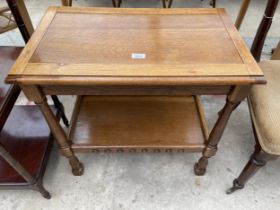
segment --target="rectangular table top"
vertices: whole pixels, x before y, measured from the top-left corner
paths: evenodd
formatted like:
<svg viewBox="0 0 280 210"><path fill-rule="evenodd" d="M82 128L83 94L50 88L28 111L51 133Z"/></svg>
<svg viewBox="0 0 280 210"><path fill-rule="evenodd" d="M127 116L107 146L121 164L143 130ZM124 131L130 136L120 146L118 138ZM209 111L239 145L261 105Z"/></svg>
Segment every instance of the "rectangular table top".
<svg viewBox="0 0 280 210"><path fill-rule="evenodd" d="M263 83L265 81L262 72L251 55L242 38L232 23L228 15L224 9L138 9L116 8L85 8L63 7L50 7L35 32L7 77L6 81L10 83L35 84L131 84L245 84Z"/></svg>

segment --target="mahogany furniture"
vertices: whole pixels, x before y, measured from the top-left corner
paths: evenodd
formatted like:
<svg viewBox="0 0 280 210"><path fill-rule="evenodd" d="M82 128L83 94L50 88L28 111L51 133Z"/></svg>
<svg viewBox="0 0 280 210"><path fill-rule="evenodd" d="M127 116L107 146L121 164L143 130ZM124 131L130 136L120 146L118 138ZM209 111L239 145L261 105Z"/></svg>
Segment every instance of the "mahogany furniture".
<svg viewBox="0 0 280 210"><path fill-rule="evenodd" d="M49 156L54 137L50 136L50 131L38 107L25 105L14 105L20 91L18 87L4 84L4 79L13 63L21 51L21 48L13 47L0 47L0 59L1 63L0 80L1 78L0 87L1 92L0 103L0 130L1 128L0 137L0 189L12 189L27 188L37 190L46 198L50 198L50 194L43 188L42 180ZM55 112L59 120L59 116L59 112Z"/></svg>
<svg viewBox="0 0 280 210"><path fill-rule="evenodd" d="M74 175L83 175L83 167L74 152L105 151L178 151L202 152L202 157L195 166L195 174L204 175L208 160L216 153L218 144L231 113L248 94L253 85L266 83L263 74L224 9L147 9L50 7L34 34L7 77L6 82L20 85L27 97L39 106L60 146L61 153L68 158ZM78 95L70 127L70 132L66 134L45 101L48 94ZM226 103L214 127L208 135L199 95L227 95Z"/></svg>
<svg viewBox="0 0 280 210"><path fill-rule="evenodd" d="M262 167L270 160L275 159L280 156L280 148L279 115L280 111L279 102L280 99L279 94L280 62L280 58L278 54L280 49L278 45L272 58L274 60L260 62L260 68L264 71L268 84L265 86L257 86L253 87L251 93L249 94L248 101L256 143L255 150L250 159L237 179L233 180L233 187L226 192L229 194L237 190L244 188L245 183ZM279 0L268 0L263 19L259 27L251 49L252 53L256 60L260 60L261 53L267 33L272 23L274 14L278 4Z"/></svg>
<svg viewBox="0 0 280 210"><path fill-rule="evenodd" d="M15 85L10 85L4 84L4 80L8 72L22 50L22 47L0 47L0 61L1 65L0 70L0 188L30 188L38 191L46 198L50 198L50 194L45 190L42 184L42 179L46 166L53 141L53 137L50 136L50 131L42 115L37 106L24 106L14 105L15 102L20 92L20 88ZM33 29L31 22L23 1L19 0L15 1L8 0L7 2L16 22L19 27L25 42L29 39ZM58 108L57 112L54 108L52 108L56 113L58 121L63 114Z"/></svg>

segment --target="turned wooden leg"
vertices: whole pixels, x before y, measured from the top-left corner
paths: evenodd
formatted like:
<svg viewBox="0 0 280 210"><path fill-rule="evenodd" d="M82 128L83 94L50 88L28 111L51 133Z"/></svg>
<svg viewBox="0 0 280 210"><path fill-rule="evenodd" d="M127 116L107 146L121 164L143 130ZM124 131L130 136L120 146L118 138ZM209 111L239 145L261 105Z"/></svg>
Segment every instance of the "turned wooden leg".
<svg viewBox="0 0 280 210"><path fill-rule="evenodd" d="M72 0L61 0L62 5L65 6L72 6Z"/></svg>
<svg viewBox="0 0 280 210"><path fill-rule="evenodd" d="M169 0L168 4L168 8L171 8L173 1L174 0Z"/></svg>
<svg viewBox="0 0 280 210"><path fill-rule="evenodd" d="M116 6L116 7L120 8L122 3L122 0L113 0L117 2L115 2Z"/></svg>
<svg viewBox="0 0 280 210"><path fill-rule="evenodd" d="M47 199L50 199L51 197L50 193L45 189L43 185L41 180L39 180L35 185L34 183L33 189L41 193L42 196Z"/></svg>
<svg viewBox="0 0 280 210"><path fill-rule="evenodd" d="M216 152L218 147L217 146L222 136L224 130L226 126L232 112L248 94L251 87L249 86L236 86L231 92L228 96L227 99L226 103L224 107L220 112L219 117L214 126L210 134L204 150L203 151L202 156L199 160L194 166L194 171L196 175L200 175L200 176L205 174L207 165L208 165L208 159L213 156L214 156Z"/></svg>
<svg viewBox="0 0 280 210"><path fill-rule="evenodd" d="M213 7L214 9L216 6L216 0L210 0L209 5ZM204 0L202 0L202 1L203 1Z"/></svg>
<svg viewBox="0 0 280 210"><path fill-rule="evenodd" d="M116 0L112 0L113 7L116 8L117 7L117 3Z"/></svg>
<svg viewBox="0 0 280 210"><path fill-rule="evenodd" d="M83 166L75 155L70 146L69 142L65 133L63 129L47 103L47 100L45 96L41 91L39 87L35 86L21 86L22 89L25 94L28 98L28 99L33 101L38 105L42 112L55 138L58 142L60 146L60 150L63 156L67 157L71 166L72 170L72 173L77 176L79 176L83 174Z"/></svg>
<svg viewBox="0 0 280 210"><path fill-rule="evenodd" d="M163 8L166 8L166 0L162 0L162 4Z"/></svg>
<svg viewBox="0 0 280 210"><path fill-rule="evenodd" d="M27 43L34 31L34 30L31 19L26 8L24 0L6 0L7 3L12 13L19 30L25 42Z"/></svg>
<svg viewBox="0 0 280 210"><path fill-rule="evenodd" d="M230 194L236 191L236 190L243 189L246 182L262 167L270 160L276 159L278 157L267 153L262 150L259 144L257 144L255 148L255 150L250 159L242 171L238 178L233 181L233 186L225 192L228 194Z"/></svg>
<svg viewBox="0 0 280 210"><path fill-rule="evenodd" d="M214 9L216 6L216 0L212 0L210 3L210 4Z"/></svg>
<svg viewBox="0 0 280 210"><path fill-rule="evenodd" d="M67 0L61 0L62 7L63 6L67 6Z"/></svg>
<svg viewBox="0 0 280 210"><path fill-rule="evenodd" d="M164 8L170 8L172 4L173 0L162 0L163 9ZM168 4L168 5L167 6L167 4Z"/></svg>
<svg viewBox="0 0 280 210"><path fill-rule="evenodd" d="M72 0L61 0L62 6L72 6Z"/></svg>

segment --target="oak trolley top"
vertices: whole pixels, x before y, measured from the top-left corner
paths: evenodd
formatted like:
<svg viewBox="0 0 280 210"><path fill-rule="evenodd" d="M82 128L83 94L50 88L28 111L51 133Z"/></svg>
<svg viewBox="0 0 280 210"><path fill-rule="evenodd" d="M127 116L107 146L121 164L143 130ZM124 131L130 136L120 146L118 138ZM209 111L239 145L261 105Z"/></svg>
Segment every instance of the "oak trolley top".
<svg viewBox="0 0 280 210"><path fill-rule="evenodd" d="M10 72L6 80L9 83L32 84L85 84L90 85L103 84L160 84L164 85L173 84L245 84L264 83L264 77L262 72L251 55L244 42L224 9L150 9L94 8L50 7L24 50Z"/></svg>

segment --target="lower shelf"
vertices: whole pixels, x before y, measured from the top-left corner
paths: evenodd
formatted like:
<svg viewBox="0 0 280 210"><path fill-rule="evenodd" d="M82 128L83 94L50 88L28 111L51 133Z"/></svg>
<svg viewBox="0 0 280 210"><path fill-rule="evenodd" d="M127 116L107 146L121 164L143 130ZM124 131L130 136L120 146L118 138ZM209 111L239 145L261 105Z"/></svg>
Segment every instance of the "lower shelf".
<svg viewBox="0 0 280 210"><path fill-rule="evenodd" d="M37 106L21 106L14 106L0 134L0 139L1 143L10 154L16 160L33 176L35 180L42 178L50 152L53 140L50 136L50 130L42 114ZM0 186L12 186L29 185L26 180L24 180L0 155Z"/></svg>
<svg viewBox="0 0 280 210"><path fill-rule="evenodd" d="M151 151L161 151L182 150L192 152L198 152L202 151L205 145L205 139L207 139L207 131L203 113L201 109L199 98L191 96L187 97L138 96L80 96L77 100L73 115L69 134L69 138L72 142L72 148L76 151L82 152L101 151L140 151L144 152Z"/></svg>

